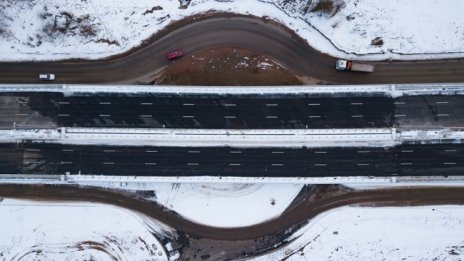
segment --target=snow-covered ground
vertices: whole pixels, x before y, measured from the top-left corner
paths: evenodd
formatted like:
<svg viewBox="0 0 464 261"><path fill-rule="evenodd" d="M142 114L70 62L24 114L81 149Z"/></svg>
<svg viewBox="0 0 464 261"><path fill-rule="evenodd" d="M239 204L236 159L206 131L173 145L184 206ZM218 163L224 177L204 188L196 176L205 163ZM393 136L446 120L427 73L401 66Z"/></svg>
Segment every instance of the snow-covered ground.
<svg viewBox="0 0 464 261"><path fill-rule="evenodd" d="M224 227L236 227L253 225L279 216L290 204L302 189L303 185L297 184L260 184L206 183L159 183L154 186L155 190L155 195L152 199L182 215L184 217L193 221L211 226Z"/></svg>
<svg viewBox="0 0 464 261"><path fill-rule="evenodd" d="M0 260L169 260L164 247L154 234L163 235L170 232L166 227L153 223L147 218L124 209L107 205L88 203L54 203L7 199L1 199L0 204L0 215L1 219L0 234Z"/></svg>
<svg viewBox="0 0 464 261"><path fill-rule="evenodd" d="M282 260L286 257L290 256L287 260L295 261L306 260L437 260L462 260L464 253L464 206L423 206L421 207L382 207L378 208L346 207L335 209L322 214L313 219L310 223L293 236L295 240L286 247L271 254L263 256L253 260Z"/></svg>
<svg viewBox="0 0 464 261"><path fill-rule="evenodd" d="M433 0L329 0L332 6L321 8L317 1L297 0L293 1L281 0L233 0L227 1L205 0L192 0L187 9L179 8L181 0L119 0L107 1L103 0L75 1L44 0L20 1L4 0L0 5L0 60L5 61L28 60L51 60L71 58L83 58L96 59L121 53L141 44L143 40L164 28L170 23L188 16L199 14L209 11L226 12L264 16L284 24L295 31L317 49L335 56L371 60L392 58L401 59L419 59L453 57L464 57L464 17L460 14L464 7L464 2L460 0L437 1Z"/></svg>

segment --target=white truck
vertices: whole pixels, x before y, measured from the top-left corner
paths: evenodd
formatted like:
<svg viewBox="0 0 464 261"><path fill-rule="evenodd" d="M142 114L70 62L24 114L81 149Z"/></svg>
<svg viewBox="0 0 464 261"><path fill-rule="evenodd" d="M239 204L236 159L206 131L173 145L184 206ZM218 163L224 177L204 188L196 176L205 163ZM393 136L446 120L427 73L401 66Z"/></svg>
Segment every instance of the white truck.
<svg viewBox="0 0 464 261"><path fill-rule="evenodd" d="M349 71L368 72L374 72L374 65L370 64L366 64L358 63L352 61L346 60L337 60L336 65L336 69L338 70L345 71Z"/></svg>

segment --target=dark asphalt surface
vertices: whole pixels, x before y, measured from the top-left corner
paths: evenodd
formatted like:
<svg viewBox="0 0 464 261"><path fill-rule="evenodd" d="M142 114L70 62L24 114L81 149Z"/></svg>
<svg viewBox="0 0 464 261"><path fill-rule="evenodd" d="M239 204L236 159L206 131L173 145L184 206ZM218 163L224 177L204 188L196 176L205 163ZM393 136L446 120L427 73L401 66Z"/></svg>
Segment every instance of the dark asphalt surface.
<svg viewBox="0 0 464 261"><path fill-rule="evenodd" d="M167 51L181 48L187 54L200 50L225 47L239 47L254 50L272 57L297 74L335 83L412 83L439 82L464 82L464 59L414 62L376 63L376 72L370 74L350 72L341 72L334 70L336 58L322 54L312 48L303 40L293 33L269 21L265 22L258 19L227 15L228 17L216 17L178 23L170 33L166 33L155 36L150 40L143 47L120 56L101 61L26 62L8 62L0 63L0 82L7 83L38 83L38 73L55 73L57 83L148 83L151 75L160 70L169 64L166 58Z"/></svg>
<svg viewBox="0 0 464 261"><path fill-rule="evenodd" d="M267 149L257 148L250 149L223 147L208 148L204 147L136 147L63 145L32 143L20 143L16 144L2 144L0 150L0 174L58 174L71 173L117 175L158 176L231 176L254 177L313 177L336 176L382 176L403 175L420 176L435 175L439 176L460 175L464 172L464 144L404 145L392 148L303 148L299 149L277 148Z"/></svg>
<svg viewBox="0 0 464 261"><path fill-rule="evenodd" d="M16 128L91 127L185 128L224 129L263 129L268 128L279 129L332 128L421 127L464 127L464 96L406 96L395 99L377 94L328 96L324 95L220 95L166 94L102 94L66 96L61 93L0 93L0 128Z"/></svg>

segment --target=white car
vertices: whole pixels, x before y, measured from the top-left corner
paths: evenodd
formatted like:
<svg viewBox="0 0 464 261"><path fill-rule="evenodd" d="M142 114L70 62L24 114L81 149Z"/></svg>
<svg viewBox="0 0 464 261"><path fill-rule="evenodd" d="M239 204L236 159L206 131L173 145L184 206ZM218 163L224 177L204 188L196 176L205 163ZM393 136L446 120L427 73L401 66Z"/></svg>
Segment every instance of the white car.
<svg viewBox="0 0 464 261"><path fill-rule="evenodd" d="M55 75L53 74L39 74L39 79L42 80L51 81L55 80Z"/></svg>

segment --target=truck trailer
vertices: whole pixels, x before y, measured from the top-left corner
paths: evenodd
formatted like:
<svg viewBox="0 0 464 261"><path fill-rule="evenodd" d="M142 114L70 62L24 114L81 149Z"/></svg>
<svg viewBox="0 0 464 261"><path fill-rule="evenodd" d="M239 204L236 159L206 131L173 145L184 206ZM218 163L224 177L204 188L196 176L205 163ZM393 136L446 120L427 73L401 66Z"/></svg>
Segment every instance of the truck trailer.
<svg viewBox="0 0 464 261"><path fill-rule="evenodd" d="M368 72L374 72L374 65L370 64L367 64L359 63L347 60L337 60L336 65L336 69L338 70L345 71L349 71Z"/></svg>

